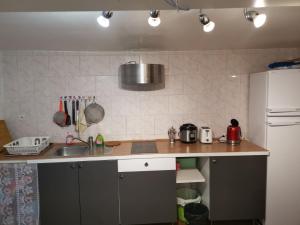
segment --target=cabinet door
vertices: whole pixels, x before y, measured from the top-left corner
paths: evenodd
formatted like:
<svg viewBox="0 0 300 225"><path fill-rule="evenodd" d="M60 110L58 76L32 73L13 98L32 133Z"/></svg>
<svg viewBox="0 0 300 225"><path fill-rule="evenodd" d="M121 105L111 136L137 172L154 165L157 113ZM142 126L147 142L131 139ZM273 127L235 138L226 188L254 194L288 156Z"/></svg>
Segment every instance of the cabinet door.
<svg viewBox="0 0 300 225"><path fill-rule="evenodd" d="M79 175L80 193L81 213L81 217L82 225L118 225L119 220L118 191L118 184L117 161L97 161L93 162L79 162Z"/></svg>
<svg viewBox="0 0 300 225"><path fill-rule="evenodd" d="M120 212L121 218L121 224L146 224L157 223L176 222L176 171L152 171L150 172L127 172L119 173Z"/></svg>
<svg viewBox="0 0 300 225"><path fill-rule="evenodd" d="M39 182L40 206L40 225L80 225L80 208L79 204L78 173L78 169L75 163L54 163L50 164L38 164Z"/></svg>
<svg viewBox="0 0 300 225"><path fill-rule="evenodd" d="M263 219L265 216L266 182L266 156L243 156L239 157L215 157L210 159L210 220L232 220L255 219Z"/></svg>

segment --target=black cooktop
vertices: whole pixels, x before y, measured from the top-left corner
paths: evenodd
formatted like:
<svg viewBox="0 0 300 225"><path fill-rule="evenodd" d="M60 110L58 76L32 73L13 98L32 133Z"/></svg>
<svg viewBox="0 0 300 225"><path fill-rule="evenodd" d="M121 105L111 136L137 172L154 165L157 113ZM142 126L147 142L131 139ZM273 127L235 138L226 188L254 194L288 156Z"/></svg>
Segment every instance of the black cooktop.
<svg viewBox="0 0 300 225"><path fill-rule="evenodd" d="M151 141L146 141L148 142L133 142L131 150L131 154L138 154L153 153L157 153L157 150L156 143Z"/></svg>

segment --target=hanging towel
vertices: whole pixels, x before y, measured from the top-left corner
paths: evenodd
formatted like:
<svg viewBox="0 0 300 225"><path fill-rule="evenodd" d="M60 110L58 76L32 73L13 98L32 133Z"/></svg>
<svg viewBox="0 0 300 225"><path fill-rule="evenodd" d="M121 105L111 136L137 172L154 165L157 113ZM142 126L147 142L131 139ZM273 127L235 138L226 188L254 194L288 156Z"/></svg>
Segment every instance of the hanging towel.
<svg viewBox="0 0 300 225"><path fill-rule="evenodd" d="M80 105L79 110L79 119L78 128L79 134L82 134L88 127L85 116L84 109L82 106L83 105Z"/></svg>
<svg viewBox="0 0 300 225"><path fill-rule="evenodd" d="M39 204L38 181L38 177L37 164L15 163L17 164L12 163L6 164L4 163L0 165L0 225L39 225Z"/></svg>

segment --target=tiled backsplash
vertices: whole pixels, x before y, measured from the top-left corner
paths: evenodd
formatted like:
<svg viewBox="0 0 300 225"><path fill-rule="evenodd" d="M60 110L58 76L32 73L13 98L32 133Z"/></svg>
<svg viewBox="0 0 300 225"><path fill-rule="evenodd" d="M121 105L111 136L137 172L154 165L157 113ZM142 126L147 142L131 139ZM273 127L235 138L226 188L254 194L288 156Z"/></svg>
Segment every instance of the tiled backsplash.
<svg viewBox="0 0 300 225"><path fill-rule="evenodd" d="M215 137L223 134L231 118L235 117L240 120L243 133L247 136L247 127L248 83L249 73L266 70L266 65L275 60L284 60L299 56L300 49L270 49L266 50L258 50L179 52L75 52L31 51L3 52L2 69L4 96L4 103L0 108L5 110L3 115L14 138L24 136L47 135L51 136L53 141L64 141L67 132L74 132L74 127L61 128L52 123L52 116L57 109L59 96L84 95L95 95L98 102L104 107L106 114L104 120L98 124L92 126L86 131L85 136L102 133L107 140L142 139L166 138L168 128L173 125L177 130L182 123L191 122L199 127L205 125L212 127ZM164 64L166 68L166 89L150 92L136 92L122 90L118 88L117 74L119 65L133 60L139 62Z"/></svg>

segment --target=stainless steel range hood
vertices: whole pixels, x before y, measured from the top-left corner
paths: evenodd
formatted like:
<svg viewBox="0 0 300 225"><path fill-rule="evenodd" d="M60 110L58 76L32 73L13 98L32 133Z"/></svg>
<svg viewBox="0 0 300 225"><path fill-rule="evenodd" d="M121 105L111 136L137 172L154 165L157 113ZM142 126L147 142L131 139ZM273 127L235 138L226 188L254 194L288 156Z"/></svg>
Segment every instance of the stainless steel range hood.
<svg viewBox="0 0 300 225"><path fill-rule="evenodd" d="M129 63L123 64L119 67L119 87L123 89L129 90L140 91L148 91L157 90L165 88L165 82L164 65L158 64L144 64Z"/></svg>

